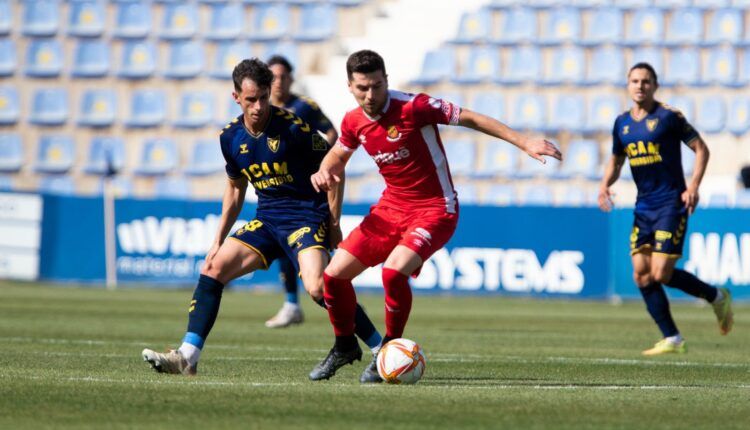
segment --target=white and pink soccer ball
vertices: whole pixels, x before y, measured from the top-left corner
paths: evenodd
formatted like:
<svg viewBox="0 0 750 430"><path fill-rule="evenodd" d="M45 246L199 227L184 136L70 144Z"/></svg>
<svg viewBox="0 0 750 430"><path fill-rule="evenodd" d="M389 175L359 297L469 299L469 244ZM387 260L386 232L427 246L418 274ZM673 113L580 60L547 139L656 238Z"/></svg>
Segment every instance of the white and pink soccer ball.
<svg viewBox="0 0 750 430"><path fill-rule="evenodd" d="M393 384L413 384L419 381L424 373L426 364L426 359L420 346L415 342L411 340L403 338L399 338L390 341L380 349L377 359L377 369L380 376L385 382Z"/></svg>

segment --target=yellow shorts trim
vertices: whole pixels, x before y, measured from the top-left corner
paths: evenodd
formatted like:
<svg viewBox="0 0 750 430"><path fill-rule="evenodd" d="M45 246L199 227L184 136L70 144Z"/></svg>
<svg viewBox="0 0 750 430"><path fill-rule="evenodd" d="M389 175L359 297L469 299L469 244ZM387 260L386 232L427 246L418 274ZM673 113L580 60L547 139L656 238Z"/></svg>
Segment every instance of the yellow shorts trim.
<svg viewBox="0 0 750 430"><path fill-rule="evenodd" d="M650 255L652 246L651 244L644 244L637 248L633 249L631 249L630 254L631 256L640 253L649 253Z"/></svg>
<svg viewBox="0 0 750 430"><path fill-rule="evenodd" d="M267 260L263 253L261 252L256 248L251 245L244 242L234 237L230 237L230 239L234 240L255 252L262 260L264 265L263 270L267 270L269 267Z"/></svg>
<svg viewBox="0 0 750 430"><path fill-rule="evenodd" d="M669 259L679 259L683 256L680 254L671 254L660 252L653 252L652 255L661 255L665 256Z"/></svg>
<svg viewBox="0 0 750 430"><path fill-rule="evenodd" d="M299 254L309 250L317 249L321 249L328 253L328 249L323 246L319 245L312 245L308 247L303 249L302 249L296 253L299 255Z"/></svg>

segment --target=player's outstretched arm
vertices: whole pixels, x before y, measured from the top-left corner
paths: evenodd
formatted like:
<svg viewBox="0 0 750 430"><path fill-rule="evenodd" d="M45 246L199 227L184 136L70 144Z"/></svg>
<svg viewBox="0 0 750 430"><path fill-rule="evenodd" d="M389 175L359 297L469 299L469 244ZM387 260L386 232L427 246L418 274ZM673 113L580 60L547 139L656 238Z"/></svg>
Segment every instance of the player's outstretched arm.
<svg viewBox="0 0 750 430"><path fill-rule="evenodd" d="M559 149L551 142L543 138L529 136L516 131L499 121L485 115L462 108L459 117L458 125L474 129L483 133L506 141L516 146L533 158L534 158L545 164L544 156L548 156L562 161L562 155Z"/></svg>
<svg viewBox="0 0 750 430"><path fill-rule="evenodd" d="M707 146L700 136L686 143L696 154L694 167L692 177L686 189L682 194L682 200L688 210L688 214L692 215L699 201L699 187L702 181L707 165L710 156L710 152Z"/></svg>
<svg viewBox="0 0 750 430"><path fill-rule="evenodd" d="M248 183L247 178L242 177L234 179L228 178L222 202L222 212L213 243L206 257L207 263L212 259L227 236L230 230L236 221L241 211L244 201Z"/></svg>
<svg viewBox="0 0 750 430"><path fill-rule="evenodd" d="M352 152L342 149L339 145L335 145L326 155L322 161L319 169L315 174L311 175L311 181L314 188L317 192L323 191L327 192L340 183L344 174L344 170L347 162L351 158Z"/></svg>
<svg viewBox="0 0 750 430"><path fill-rule="evenodd" d="M609 188L618 180L625 159L625 155L612 155L605 168L605 171L600 185L598 197L598 204L601 210L607 212L611 211L614 206L613 199L614 195Z"/></svg>

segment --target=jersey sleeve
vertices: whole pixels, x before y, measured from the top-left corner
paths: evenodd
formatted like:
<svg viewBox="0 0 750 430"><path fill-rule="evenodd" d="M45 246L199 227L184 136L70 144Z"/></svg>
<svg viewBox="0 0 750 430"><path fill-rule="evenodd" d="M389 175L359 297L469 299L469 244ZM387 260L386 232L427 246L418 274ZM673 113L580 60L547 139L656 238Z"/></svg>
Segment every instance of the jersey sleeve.
<svg viewBox="0 0 750 430"><path fill-rule="evenodd" d="M225 160L225 170L229 178L234 179L241 177L241 169L239 168L231 154L231 138L225 134L220 134L220 146L222 154Z"/></svg>
<svg viewBox="0 0 750 430"><path fill-rule="evenodd" d="M612 131L612 155L625 155L625 149L619 135L619 121L615 120Z"/></svg>
<svg viewBox="0 0 750 430"><path fill-rule="evenodd" d="M347 114L342 121L341 126L341 133L339 137L339 146L347 151L354 151L359 147L360 143L356 136L356 132L355 131L350 124L349 115Z"/></svg>
<svg viewBox="0 0 750 430"><path fill-rule="evenodd" d="M458 125L459 116L461 111L460 107L450 102L421 93L416 96L412 102L412 108L414 120L419 126L431 124L435 124Z"/></svg>
<svg viewBox="0 0 750 430"><path fill-rule="evenodd" d="M315 129L320 131L326 133L333 128L333 124L320 108L318 104L309 99L305 98L304 100L307 108L307 115L299 115L308 120L309 124Z"/></svg>
<svg viewBox="0 0 750 430"><path fill-rule="evenodd" d="M699 133L697 131L687 120L683 114L679 111L673 111L672 113L674 126L673 130L683 143L688 143L698 137L699 137Z"/></svg>

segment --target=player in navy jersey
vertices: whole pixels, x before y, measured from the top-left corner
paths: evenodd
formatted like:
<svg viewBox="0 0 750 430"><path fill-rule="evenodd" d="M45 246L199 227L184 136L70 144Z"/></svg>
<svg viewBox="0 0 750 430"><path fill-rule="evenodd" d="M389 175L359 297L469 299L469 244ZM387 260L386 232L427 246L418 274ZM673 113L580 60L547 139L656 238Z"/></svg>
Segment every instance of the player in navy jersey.
<svg viewBox="0 0 750 430"><path fill-rule="evenodd" d="M730 293L727 289L710 286L684 270L674 267L681 255L686 234L688 216L692 214L699 200L698 190L705 171L709 156L708 148L698 133L679 111L655 100L654 94L658 87L657 75L651 65L639 62L631 68L628 74L628 92L634 103L631 109L616 118L612 133L613 137L612 156L607 165L600 187L598 202L602 210L609 211L613 208L612 194L609 188L618 178L624 162L628 160L638 192L634 213L634 221L630 241L634 279L644 299L648 311L664 336L652 348L642 351L644 355L686 352L686 345L672 318L667 297L661 284L679 289L693 296L704 299L711 303L719 323L720 334L725 335L731 330L733 322ZM691 181L686 185L681 159L681 141L697 154Z"/></svg>
<svg viewBox="0 0 750 430"><path fill-rule="evenodd" d="M326 139L293 113L270 105L269 96L273 75L264 62L254 59L241 61L233 70L234 98L244 112L224 128L220 136L220 149L225 159L228 179L223 198L222 213L214 242L209 251L190 305L187 331L179 349L161 353L145 348L141 355L158 372L195 375L201 350L217 316L224 285L233 279L260 269L267 269L274 259L284 256L289 257L302 278L304 286L314 300L323 307L323 270L329 259L329 249L336 246L341 235L338 223L343 189L339 188L326 193L316 193L308 179L317 169L330 147ZM258 198L256 217L225 239L241 210L248 184L252 185ZM381 337L359 306L357 332L362 339Z"/></svg>
<svg viewBox="0 0 750 430"><path fill-rule="evenodd" d="M278 55L270 57L267 63L274 76L270 96L271 104L294 113L313 128L324 134L331 147L336 141L339 135L330 121L315 102L308 98L291 93L291 86L294 80L292 74L293 68L287 59ZM288 257L280 257L279 261L280 267L280 277L285 289L285 301L280 310L271 318L265 322L267 328L280 328L303 322L304 318L302 310L299 304L297 274L293 263Z"/></svg>

